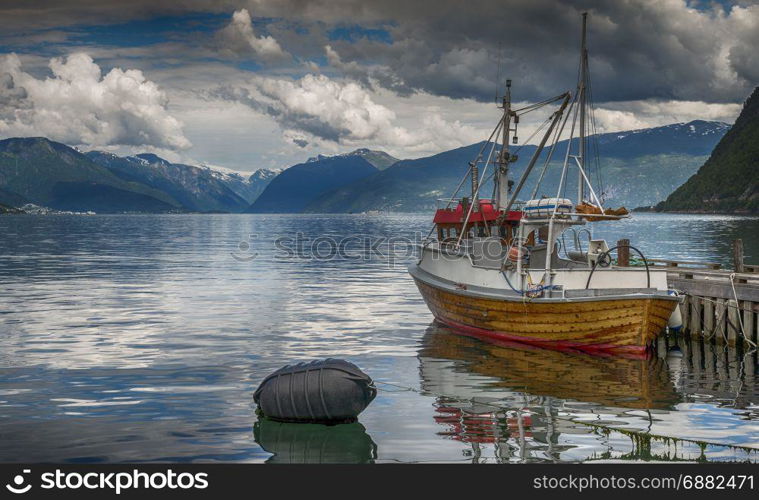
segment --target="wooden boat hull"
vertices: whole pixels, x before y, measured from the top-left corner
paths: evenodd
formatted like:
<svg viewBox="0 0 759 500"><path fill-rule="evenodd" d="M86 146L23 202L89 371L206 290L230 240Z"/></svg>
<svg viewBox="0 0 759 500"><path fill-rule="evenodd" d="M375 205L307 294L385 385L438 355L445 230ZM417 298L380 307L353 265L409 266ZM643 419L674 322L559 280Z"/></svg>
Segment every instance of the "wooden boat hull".
<svg viewBox="0 0 759 500"><path fill-rule="evenodd" d="M645 352L655 338L664 328L678 302L663 297L638 297L577 301L503 300L470 295L463 291L459 293L433 286L413 276L423 298L437 320L463 333L542 346L576 349L592 352L596 351L638 354Z"/></svg>

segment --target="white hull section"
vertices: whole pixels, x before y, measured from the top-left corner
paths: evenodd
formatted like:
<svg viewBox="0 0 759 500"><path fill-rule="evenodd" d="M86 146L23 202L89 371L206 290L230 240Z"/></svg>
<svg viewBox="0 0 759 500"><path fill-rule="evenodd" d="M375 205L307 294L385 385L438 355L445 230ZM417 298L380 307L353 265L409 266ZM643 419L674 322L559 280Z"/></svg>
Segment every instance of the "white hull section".
<svg viewBox="0 0 759 500"><path fill-rule="evenodd" d="M424 248L419 268L437 277L454 283L482 288L501 290L505 292L512 292L509 282L517 289L522 289L522 276L513 269L502 271L498 269L475 265L469 256L463 253L458 255L440 250L435 244ZM647 276L646 268L609 268L597 267L592 276L589 289L619 290L626 289L652 289L666 293L668 289L666 271L650 269ZM553 285L565 290L585 290L591 270L587 268L554 269ZM540 283L546 271L542 269L525 269L532 283ZM647 281L650 275L650 287Z"/></svg>

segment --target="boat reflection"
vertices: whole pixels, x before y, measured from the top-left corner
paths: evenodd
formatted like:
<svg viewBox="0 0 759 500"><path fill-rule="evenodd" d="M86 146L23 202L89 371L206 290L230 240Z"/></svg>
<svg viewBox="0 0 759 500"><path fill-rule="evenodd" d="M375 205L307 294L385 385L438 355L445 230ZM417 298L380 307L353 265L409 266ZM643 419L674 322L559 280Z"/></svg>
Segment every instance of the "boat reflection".
<svg viewBox="0 0 759 500"><path fill-rule="evenodd" d="M418 355L422 390L435 398L435 422L443 426L438 435L468 444L464 451L474 462L624 460L689 460L758 461L759 452L752 451L752 420L759 420L757 389L753 376L756 357L751 353L732 364L705 361L702 342L679 338L680 347L666 346L644 359L593 356L580 353L547 350L515 343L495 343L461 335L433 322L423 337ZM688 405L704 403L730 406L737 410L719 425L732 428L739 437L716 441L713 433L701 434L689 424Z"/></svg>
<svg viewBox="0 0 759 500"><path fill-rule="evenodd" d="M271 463L302 464L342 464L373 463L377 456L377 447L360 422L330 426L317 424L300 424L276 422L263 417L254 424L254 440L266 451L273 454L266 462Z"/></svg>
<svg viewBox="0 0 759 500"><path fill-rule="evenodd" d="M458 334L444 326L435 324L426 331L419 354L422 365L423 386L434 392L460 395L463 386L478 391L484 383L460 383L466 373L492 377L486 384L489 391L501 389L511 389L527 393L628 408L653 408L668 409L680 399L669 376L666 361L653 356L634 359L609 356L601 357L570 351L549 350L513 342L482 340ZM437 372L438 364L426 362L430 358L457 361L456 379L450 387L446 386L446 377Z"/></svg>

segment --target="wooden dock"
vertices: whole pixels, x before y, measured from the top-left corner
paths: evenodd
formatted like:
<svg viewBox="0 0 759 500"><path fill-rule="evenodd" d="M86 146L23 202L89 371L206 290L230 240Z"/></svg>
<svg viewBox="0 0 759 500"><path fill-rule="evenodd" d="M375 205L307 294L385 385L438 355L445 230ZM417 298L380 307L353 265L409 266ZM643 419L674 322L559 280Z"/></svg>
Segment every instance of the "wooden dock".
<svg viewBox="0 0 759 500"><path fill-rule="evenodd" d="M740 342L756 346L759 342L759 265L743 264L743 250L741 239L734 242L734 269L723 269L720 263L678 261L662 259L649 259L649 264L658 269L666 268L670 287L685 294L684 301L680 306L684 328L692 335L700 335L705 338L734 345Z"/></svg>

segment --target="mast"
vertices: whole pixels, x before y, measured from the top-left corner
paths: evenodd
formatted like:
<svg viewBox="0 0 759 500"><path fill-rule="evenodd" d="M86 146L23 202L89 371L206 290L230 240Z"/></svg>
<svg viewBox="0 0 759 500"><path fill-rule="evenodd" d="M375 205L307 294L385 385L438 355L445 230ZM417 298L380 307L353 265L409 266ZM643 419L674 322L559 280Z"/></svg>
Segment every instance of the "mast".
<svg viewBox="0 0 759 500"><path fill-rule="evenodd" d="M580 139L579 150L579 156L581 167L584 171L586 164L586 92L587 70L587 57L586 34L587 12L583 12L582 17L581 58L580 63L580 72L578 84L579 114L580 112L579 135ZM584 183L582 171L578 172L578 193L577 204L582 203L584 195Z"/></svg>
<svg viewBox="0 0 759 500"><path fill-rule="evenodd" d="M509 197L509 191L508 174L510 158L509 147L509 137L511 114L511 80L507 80L506 85L506 91L503 97L503 107L504 113L502 129L502 146L498 160L498 166L496 178L496 205L498 210L502 210L508 201Z"/></svg>

